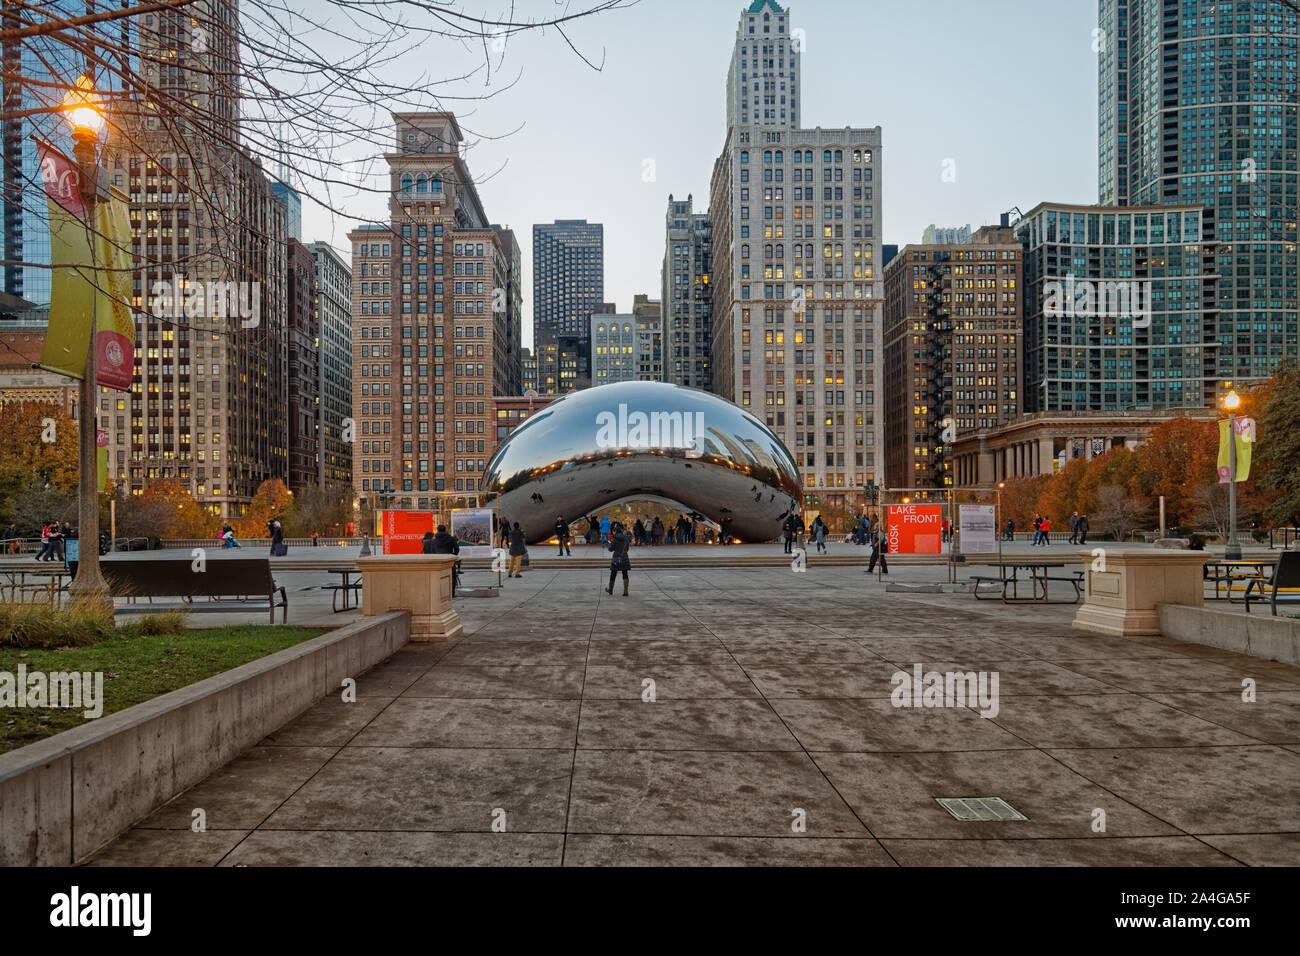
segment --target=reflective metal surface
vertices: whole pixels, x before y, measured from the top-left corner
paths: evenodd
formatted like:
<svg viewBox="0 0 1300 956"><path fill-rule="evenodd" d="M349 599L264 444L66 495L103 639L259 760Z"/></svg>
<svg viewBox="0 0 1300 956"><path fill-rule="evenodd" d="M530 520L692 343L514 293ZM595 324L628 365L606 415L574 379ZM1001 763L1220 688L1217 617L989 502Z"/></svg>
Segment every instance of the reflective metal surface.
<svg viewBox="0 0 1300 956"><path fill-rule="evenodd" d="M518 521L530 543L551 536L557 515L564 515L579 536L587 527L581 519L608 505L626 499L651 498L665 500L719 522L730 517L732 535L748 541L765 541L779 536L781 521L802 499L797 463L779 439L758 419L717 395L686 387L654 382L621 382L567 394L538 411L504 441L487 464L482 490L500 495L499 514L509 522Z"/></svg>

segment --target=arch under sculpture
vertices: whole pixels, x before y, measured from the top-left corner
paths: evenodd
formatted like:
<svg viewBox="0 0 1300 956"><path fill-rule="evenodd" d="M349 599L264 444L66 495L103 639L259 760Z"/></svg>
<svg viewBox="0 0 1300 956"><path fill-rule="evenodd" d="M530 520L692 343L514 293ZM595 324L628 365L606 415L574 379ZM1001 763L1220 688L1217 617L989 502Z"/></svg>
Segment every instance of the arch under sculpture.
<svg viewBox="0 0 1300 956"><path fill-rule="evenodd" d="M778 437L755 417L715 394L673 384L638 381L615 383L567 394L542 407L502 443L487 464L481 489L499 496L499 515L511 523L518 521L530 543L549 538L560 513L572 524L595 511L622 500L648 498L669 502L716 521L731 518L730 534L747 541L765 541L779 536L781 520L803 500L797 464Z"/></svg>

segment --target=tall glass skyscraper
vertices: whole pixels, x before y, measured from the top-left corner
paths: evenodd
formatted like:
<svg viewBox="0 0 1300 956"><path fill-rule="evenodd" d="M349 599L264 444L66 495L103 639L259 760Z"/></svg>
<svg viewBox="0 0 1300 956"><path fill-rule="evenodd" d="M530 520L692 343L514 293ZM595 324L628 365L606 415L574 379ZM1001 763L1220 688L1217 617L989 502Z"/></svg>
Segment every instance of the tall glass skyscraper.
<svg viewBox="0 0 1300 956"><path fill-rule="evenodd" d="M66 90L87 70L84 58L56 37L38 36L6 41L0 46L0 61L3 65L3 112L20 115L0 124L4 184L0 196L3 207L3 228L0 232L0 252L8 264L4 268L4 290L44 306L49 304L51 284L49 266L50 249L46 205L40 177L35 136L71 155L72 139L63 118L55 112L22 114L58 106ZM75 17L103 11L114 6L109 0L43 0L38 18L7 3L0 6L0 24L8 30L55 17ZM84 28L103 35L105 55L127 56L132 47L133 19L125 18ZM110 92L121 88L120 76L100 65L94 77L97 89Z"/></svg>
<svg viewBox="0 0 1300 956"><path fill-rule="evenodd" d="M589 358L590 317L603 304L603 225L582 220L558 220L553 223L533 225L534 345L538 363L538 389L543 394L557 394L566 389L560 379L573 377L563 374L565 364L560 358L564 348L560 338L572 340L570 351L576 349Z"/></svg>
<svg viewBox="0 0 1300 956"><path fill-rule="evenodd" d="M1213 300L1206 303L1204 375L1207 385L1216 380L1268 378L1281 363L1300 354L1297 321L1297 16L1294 6L1277 1L1237 3L1214 0L1099 0L1099 182L1101 203L1128 206L1203 204L1216 241L1211 253L1217 281Z"/></svg>

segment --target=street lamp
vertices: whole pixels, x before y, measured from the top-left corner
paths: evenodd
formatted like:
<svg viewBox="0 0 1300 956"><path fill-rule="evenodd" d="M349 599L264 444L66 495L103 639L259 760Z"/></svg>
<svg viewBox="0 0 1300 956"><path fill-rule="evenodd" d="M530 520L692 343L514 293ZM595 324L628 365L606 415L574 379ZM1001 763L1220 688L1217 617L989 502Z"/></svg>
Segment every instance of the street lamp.
<svg viewBox="0 0 1300 956"><path fill-rule="evenodd" d="M1222 398L1224 408L1228 411L1229 503L1229 534L1225 549L1224 560L1242 560L1242 551L1236 535L1237 523L1236 478L1237 465L1236 456L1235 411L1240 405L1241 400L1235 389L1229 388Z"/></svg>
<svg viewBox="0 0 1300 956"><path fill-rule="evenodd" d="M111 599L99 563L99 526L97 464L97 430L96 307L98 294L91 296L92 306L90 336L79 393L78 423L79 431L79 500L78 563L77 572L69 587L69 595L74 599L111 608ZM93 231L95 206L99 198L98 142L107 125L92 80L83 75L63 99L64 115L71 128L80 189L88 225ZM95 267L94 250L97 243L91 240L92 276Z"/></svg>

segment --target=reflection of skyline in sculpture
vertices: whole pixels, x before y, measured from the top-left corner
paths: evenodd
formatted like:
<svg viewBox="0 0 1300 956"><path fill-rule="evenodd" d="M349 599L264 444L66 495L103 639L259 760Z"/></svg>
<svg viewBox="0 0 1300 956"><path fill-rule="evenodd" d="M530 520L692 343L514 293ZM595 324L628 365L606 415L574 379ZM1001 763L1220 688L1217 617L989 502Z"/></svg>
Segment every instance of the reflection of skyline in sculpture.
<svg viewBox="0 0 1300 956"><path fill-rule="evenodd" d="M660 499L686 512L697 512L720 524L727 517L732 535L757 542L778 536L781 521L803 498L796 462L780 440L757 418L716 395L679 385L638 381L611 384L564 395L530 418L500 445L487 464L482 487L486 492L499 494L499 516L511 522L518 521L531 543L551 536L557 514L573 523L605 507L628 499ZM693 449L641 447L602 447L597 417L617 413L624 404L628 414L703 416L704 428Z"/></svg>

